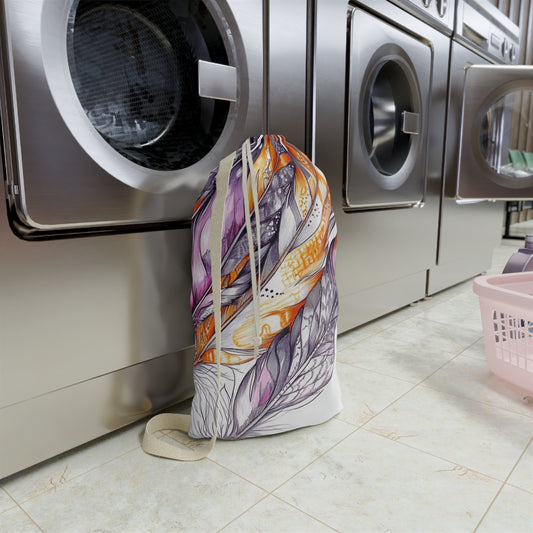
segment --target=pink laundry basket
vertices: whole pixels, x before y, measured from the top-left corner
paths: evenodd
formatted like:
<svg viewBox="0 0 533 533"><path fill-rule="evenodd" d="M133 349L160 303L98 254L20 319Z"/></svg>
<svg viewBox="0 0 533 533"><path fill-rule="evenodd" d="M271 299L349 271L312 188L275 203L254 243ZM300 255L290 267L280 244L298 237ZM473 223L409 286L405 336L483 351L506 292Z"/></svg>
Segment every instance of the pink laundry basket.
<svg viewBox="0 0 533 533"><path fill-rule="evenodd" d="M492 372L503 379L533 393L533 271L508 274L480 276L475 279L473 290L479 297L486 355L488 364Z"/></svg>

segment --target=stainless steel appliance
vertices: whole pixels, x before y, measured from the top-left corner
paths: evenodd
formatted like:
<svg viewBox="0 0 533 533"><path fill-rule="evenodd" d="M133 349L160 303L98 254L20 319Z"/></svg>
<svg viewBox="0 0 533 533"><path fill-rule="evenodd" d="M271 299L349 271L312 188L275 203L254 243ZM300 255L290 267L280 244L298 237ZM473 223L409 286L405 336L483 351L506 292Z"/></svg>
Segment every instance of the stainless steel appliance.
<svg viewBox="0 0 533 533"><path fill-rule="evenodd" d="M428 103L431 79L431 49L427 42L354 5L348 12L347 77L346 143L347 159L344 180L344 207L345 211L401 207L421 207L425 201L426 183L427 128L429 112Z"/></svg>
<svg viewBox="0 0 533 533"><path fill-rule="evenodd" d="M5 201L0 201L0 425L3 435L0 458L0 478L87 441L192 395L192 327L188 302L190 234L188 224L196 198L211 169L248 136L265 131L267 123L303 148L305 141L305 100L307 2L292 6L291 54L274 53L285 38L283 4L278 0L171 0L149 2L77 0L5 0L0 8L1 64L0 103ZM269 116L268 100L279 101L276 112Z"/></svg>
<svg viewBox="0 0 533 533"><path fill-rule="evenodd" d="M424 20L439 30L446 34L451 35L454 27L455 5L455 0L389 0L393 3L413 14L416 17Z"/></svg>
<svg viewBox="0 0 533 533"><path fill-rule="evenodd" d="M449 50L449 32L441 31L412 15L406 8L410 2L398 2L403 8L386 1L365 1L317 0L315 75L316 93L315 160L328 178L334 199L339 231L337 278L340 295L339 327L342 332L424 297L427 271L435 261L442 152L444 140L445 101ZM348 34L345 28L348 13Z"/></svg>
<svg viewBox="0 0 533 533"><path fill-rule="evenodd" d="M531 114L529 106L533 85L530 68L509 66L517 61L519 46L519 29L490 3L484 0L465 0L457 3L456 29L452 40L446 133L446 151L441 202L437 264L429 270L428 293L431 294L482 272L490 267L493 249L501 239L504 213L502 202L479 201L482 200L533 198L533 183L527 165L513 160L527 158L532 147L527 133Z"/></svg>
<svg viewBox="0 0 533 533"><path fill-rule="evenodd" d="M7 0L4 4L3 58L5 77L3 101L5 152L9 214L13 228L24 238L31 239L113 229L117 231L188 221L197 195L210 169L245 136L262 128L263 83L261 2L229 2L169 0L161 2L134 3L118 0L104 3L92 0L41 0L23 3Z"/></svg>

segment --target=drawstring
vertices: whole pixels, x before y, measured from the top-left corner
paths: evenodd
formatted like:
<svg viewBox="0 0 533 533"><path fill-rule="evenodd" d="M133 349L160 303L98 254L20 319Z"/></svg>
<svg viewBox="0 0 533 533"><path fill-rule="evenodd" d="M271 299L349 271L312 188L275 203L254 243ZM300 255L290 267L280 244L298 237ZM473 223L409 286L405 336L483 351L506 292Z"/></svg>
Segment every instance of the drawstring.
<svg viewBox="0 0 533 533"><path fill-rule="evenodd" d="M260 301L261 279L261 253L259 205L257 183L257 173L254 174L254 166L250 142L248 139L242 146L242 186L244 203L245 222L247 233L250 263L252 296L254 315L254 322L255 334L253 338L254 354L254 359L259 358L259 348L262 342L261 337ZM249 171L250 177L255 218L258 263L256 268L255 254L252 231L247 181Z"/></svg>
<svg viewBox="0 0 533 533"><path fill-rule="evenodd" d="M144 451L151 454L178 460L191 461L202 459L208 456L214 447L218 436L220 412L221 354L221 247L224 217L224 210L229 184L229 179L235 155L235 152L220 162L216 180L216 192L211 211L211 230L210 234L211 256L211 268L213 303L213 309L215 328L215 342L217 373L217 395L215 421L215 431L209 442L205 445L193 450L179 448L154 436L157 432L166 429L178 430L188 433L191 425L191 415L164 413L152 417L146 425L142 446Z"/></svg>
<svg viewBox="0 0 533 533"><path fill-rule="evenodd" d="M152 417L146 425L142 446L144 451L151 454L174 459L192 461L207 457L213 448L217 439L219 429L220 409L221 359L221 254L225 202L229 187L229 179L235 155L235 152L220 162L219 169L216 178L216 194L211 211L211 231L210 235L211 269L217 374L217 395L214 434L207 444L194 450L179 448L154 436L159 430L170 429L189 432L191 421L190 415L164 413ZM244 208L249 250L255 333L253 341L254 347L254 359L258 359L261 342L260 317L261 253L259 205L257 183L250 143L248 139L242 146L242 185L245 209ZM258 263L256 268L255 255L252 232L247 183L248 171L250 175L256 225L256 236Z"/></svg>

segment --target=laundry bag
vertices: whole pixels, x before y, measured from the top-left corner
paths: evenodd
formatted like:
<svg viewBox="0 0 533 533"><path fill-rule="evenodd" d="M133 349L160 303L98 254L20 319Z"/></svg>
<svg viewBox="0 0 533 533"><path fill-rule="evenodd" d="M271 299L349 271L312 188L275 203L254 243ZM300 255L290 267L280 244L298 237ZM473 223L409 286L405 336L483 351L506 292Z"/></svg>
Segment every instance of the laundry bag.
<svg viewBox="0 0 533 533"><path fill-rule="evenodd" d="M195 354L193 372L195 390L190 417L172 414L157 415L147 425L143 446L148 453L182 459L198 459L208 454L216 438L231 440L273 434L324 422L342 410L340 391L335 368L338 300L334 268L337 232L327 181L321 171L302 152L278 135L261 135L247 140L238 151L225 158L211 174L195 206L192 223L192 280L191 305L195 334ZM210 444L203 448L183 451L155 438L157 429L184 429L192 438L211 438Z"/></svg>

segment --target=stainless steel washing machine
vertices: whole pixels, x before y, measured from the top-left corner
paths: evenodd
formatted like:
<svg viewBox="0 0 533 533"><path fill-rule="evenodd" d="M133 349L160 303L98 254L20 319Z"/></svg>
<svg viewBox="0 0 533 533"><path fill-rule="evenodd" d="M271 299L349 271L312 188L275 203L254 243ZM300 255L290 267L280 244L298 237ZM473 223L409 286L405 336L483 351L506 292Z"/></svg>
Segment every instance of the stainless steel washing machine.
<svg viewBox="0 0 533 533"><path fill-rule="evenodd" d="M530 102L533 90L530 67L510 66L517 63L519 47L519 29L487 0L465 0L457 3L456 29L452 40L446 135L446 150L441 202L437 264L430 269L427 293L431 294L483 272L491 266L492 252L501 239L504 213L503 203L493 201L499 199L529 199L533 197L533 180L527 162L533 149L530 139L529 126L531 117Z"/></svg>
<svg viewBox="0 0 533 533"><path fill-rule="evenodd" d="M336 271L340 296L339 330L346 330L424 297L427 271L435 261L440 179L444 133L446 82L449 52L449 36L414 16L407 10L386 1L356 2L317 0L315 79L316 87L315 160L328 178L334 199L339 231L339 241Z"/></svg>
<svg viewBox="0 0 533 533"><path fill-rule="evenodd" d="M261 131L263 118L262 2L169 1L144 3L115 0L105 3L92 0L42 0L22 3L9 0L4 2L3 35L4 102L6 158L9 213L14 229L24 238L37 238L112 229L121 230L188 221L206 175L243 137Z"/></svg>
<svg viewBox="0 0 533 533"><path fill-rule="evenodd" d="M284 25L280 0L169 0L148 2L79 0L3 0L0 13L1 59L0 107L5 201L0 202L0 424L4 436L0 458L0 478L89 440L192 395L192 326L189 307L190 277L190 217L197 196L213 167L245 138L265 131L267 122L303 148L305 141L305 100L307 5L299 1L290 44L294 54L269 53L269 43L283 43ZM268 99L274 105L283 94L283 102L298 102L288 111L269 114Z"/></svg>
<svg viewBox="0 0 533 533"><path fill-rule="evenodd" d="M345 211L401 207L420 207L424 204L426 188L427 136L432 59L430 46L424 41L357 6L353 6L348 13L347 76L347 92L346 137L347 160L344 181L344 195Z"/></svg>

